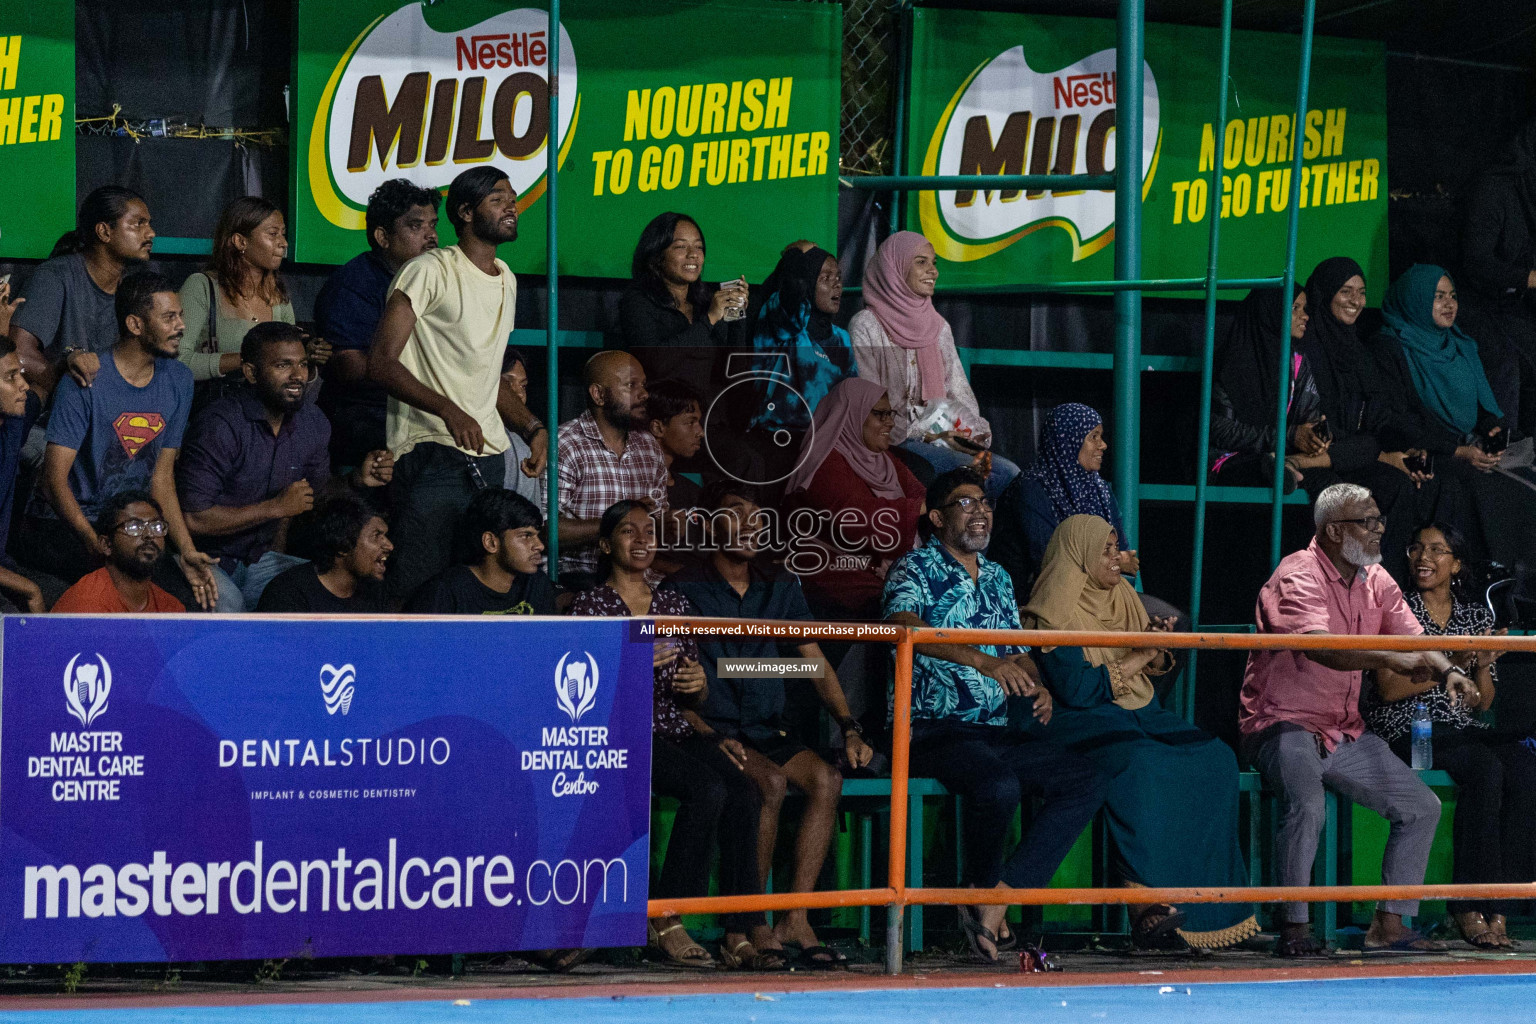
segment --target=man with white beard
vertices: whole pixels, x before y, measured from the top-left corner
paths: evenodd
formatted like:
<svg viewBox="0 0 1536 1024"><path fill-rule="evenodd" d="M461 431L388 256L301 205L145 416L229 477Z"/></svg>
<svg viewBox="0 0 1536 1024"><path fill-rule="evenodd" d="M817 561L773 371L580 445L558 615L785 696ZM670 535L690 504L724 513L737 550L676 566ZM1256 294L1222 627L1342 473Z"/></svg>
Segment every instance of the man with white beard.
<svg viewBox="0 0 1536 1024"><path fill-rule="evenodd" d="M1367 732L1358 709L1362 671L1386 668L1419 680L1445 680L1453 700L1477 696L1477 686L1440 653L1323 650L1250 652L1241 695L1242 754L1263 774L1266 787L1279 797L1280 815L1275 837L1276 882L1285 886L1308 885L1325 813L1325 787L1381 814L1391 825L1383 860L1384 885L1421 885L1440 814L1439 800L1377 734ZM1256 615L1259 633L1320 633L1366 635L1420 635L1423 631L1390 575L1380 567L1383 519L1369 489L1353 484L1336 484L1322 491L1314 505L1315 537L1307 547L1284 558L1258 596ZM1385 901L1379 905L1365 939L1366 950L1439 951L1447 948L1404 926L1401 916L1417 914L1418 901ZM1281 904L1279 957L1316 957L1327 951L1309 935L1307 903Z"/></svg>

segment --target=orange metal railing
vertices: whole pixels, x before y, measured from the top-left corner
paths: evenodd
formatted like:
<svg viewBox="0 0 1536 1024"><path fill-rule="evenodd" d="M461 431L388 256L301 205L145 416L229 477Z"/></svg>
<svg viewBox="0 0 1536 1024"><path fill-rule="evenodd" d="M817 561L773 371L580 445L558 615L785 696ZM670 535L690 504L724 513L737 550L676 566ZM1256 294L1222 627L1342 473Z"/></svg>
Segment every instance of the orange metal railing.
<svg viewBox="0 0 1536 1024"><path fill-rule="evenodd" d="M1007 644L1036 647L1157 647L1206 650L1536 651L1536 636L1515 637L1435 636L1354 636L1323 634L1260 634L1146 633L910 628L890 624L796 623L678 617L656 619L657 627L678 630L697 636L731 635L749 625L786 631L779 639L802 642L829 639L895 644L895 675L891 764L891 797L888 886L878 889L651 900L647 909L650 916L885 905L887 909L887 971L897 974L901 968L901 929L905 907L918 905L997 904L1050 906L1063 905L1240 902L1248 903L1444 899L1536 899L1536 884L1459 884L1406 886L1204 887L1164 888L1011 889L907 888L905 877L913 651L918 645Z"/></svg>

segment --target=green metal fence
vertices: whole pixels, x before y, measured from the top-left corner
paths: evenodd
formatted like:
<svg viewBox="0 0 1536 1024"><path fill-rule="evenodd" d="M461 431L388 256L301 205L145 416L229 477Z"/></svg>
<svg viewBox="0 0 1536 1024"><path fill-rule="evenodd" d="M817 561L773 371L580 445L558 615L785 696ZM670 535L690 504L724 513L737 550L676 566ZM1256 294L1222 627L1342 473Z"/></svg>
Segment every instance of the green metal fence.
<svg viewBox="0 0 1536 1024"><path fill-rule="evenodd" d="M1279 561L1286 467L1283 459L1289 391L1282 386L1277 402L1275 471L1271 489L1210 487L1207 479L1217 293L1225 289L1281 288L1288 295L1295 281L1302 147L1296 146L1292 159L1286 245L1280 274L1271 277L1219 279L1224 131L1215 131L1207 267L1204 278L1141 279L1141 194L1140 190L1145 0L1118 0L1116 78L1136 86L1120 90L1114 173L1104 175L914 175L903 173L905 120L911 61L910 0L844 0L842 186L890 194L889 214L892 230L902 225L902 197L911 191L961 189L1114 189L1116 193L1115 279L1089 282L1025 282L968 291L1019 293L1107 292L1114 296L1116 329L1113 355L1114 487L1120 498L1128 545L1136 546L1140 500L1194 501L1190 615L1195 628L1200 628L1206 516L1210 502L1267 502L1271 506L1270 563ZM1187 368L1186 360L1153 360L1170 365L1149 365L1140 352L1142 292L1204 290L1204 330L1199 366L1201 377L1195 487L1143 486L1139 478L1141 370ZM549 560L553 572L558 563L557 444L559 373L556 153L550 146L547 177L548 257L547 383ZM1103 367L1105 358L1094 354L972 351L970 359L1014 365ZM1303 0L1295 124L1305 117L1315 18L1315 0ZM1216 98L1216 125L1226 124L1234 0L1221 0L1220 93ZM1196 664L1193 651L1174 705L1191 716ZM1282 303L1280 381L1290 379L1289 303ZM560 0L550 0L550 32L559 21ZM551 84L551 124L557 124L557 89ZM552 56L550 74L553 84L557 70Z"/></svg>

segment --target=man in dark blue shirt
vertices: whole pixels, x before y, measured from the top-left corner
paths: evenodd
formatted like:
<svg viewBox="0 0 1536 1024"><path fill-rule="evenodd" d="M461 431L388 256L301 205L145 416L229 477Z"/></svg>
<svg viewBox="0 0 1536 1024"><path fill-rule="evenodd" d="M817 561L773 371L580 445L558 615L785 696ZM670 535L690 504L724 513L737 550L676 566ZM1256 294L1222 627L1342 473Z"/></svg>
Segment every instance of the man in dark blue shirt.
<svg viewBox="0 0 1536 1024"><path fill-rule="evenodd" d="M16 479L23 444L41 409L40 398L31 393L16 348L7 338L0 336L0 549L9 536L14 504ZM0 611L46 612L44 597L38 584L24 575L8 552L0 550L0 589L9 600L0 599Z"/></svg>
<svg viewBox="0 0 1536 1024"><path fill-rule="evenodd" d="M214 575L219 589L217 612L240 612L255 608L266 585L278 574L304 560L283 551L287 522L310 507L332 478L327 448L332 429L322 412L303 398L309 368L303 333L293 325L275 321L252 326L241 345L242 367L248 386L211 404L192 425L179 466L178 489L187 524L203 551L219 559ZM350 482L362 487L380 487L392 477L393 458L386 449L365 453Z"/></svg>
<svg viewBox="0 0 1536 1024"><path fill-rule="evenodd" d="M366 377L367 356L395 274L405 263L437 245L439 194L402 178L385 181L371 194L364 217L370 249L337 269L325 283L316 301L315 314L319 333L333 345L334 353L325 368L319 404L334 426L330 447L335 466L358 466L365 454L385 447L386 390Z"/></svg>
<svg viewBox="0 0 1536 1024"><path fill-rule="evenodd" d="M722 676L719 661L726 658L782 658L786 646L807 662L805 673L817 697L843 730L845 756L852 768L866 767L873 755L849 709L837 676L815 642L783 646L775 641L700 641L700 659L708 680L708 697L699 712L709 729L736 743L743 769L757 785L762 797L759 830L759 867L763 883L772 865L780 812L789 782L807 795L789 892L812 892L830 843L842 786L842 774L789 730L784 719L785 697L783 675ZM710 517L710 553L707 559L672 576L667 584L683 593L702 615L738 619L809 621L813 619L796 576L757 563L763 523L755 489L732 479L713 482L701 495L698 508ZM846 958L820 943L803 909L780 915L774 929L760 926L748 937L758 951L782 949L785 942L802 946L801 964L812 969L836 966Z"/></svg>

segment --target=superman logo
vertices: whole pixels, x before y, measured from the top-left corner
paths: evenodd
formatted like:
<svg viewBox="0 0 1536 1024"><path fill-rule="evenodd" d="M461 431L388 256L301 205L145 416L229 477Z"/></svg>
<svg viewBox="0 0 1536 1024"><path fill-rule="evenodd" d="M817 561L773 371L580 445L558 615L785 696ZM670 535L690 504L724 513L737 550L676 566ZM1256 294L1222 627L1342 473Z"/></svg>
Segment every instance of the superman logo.
<svg viewBox="0 0 1536 1024"><path fill-rule="evenodd" d="M125 451L130 458L136 457L139 452L159 435L166 425L161 413L142 413L124 412L113 423L114 429Z"/></svg>

